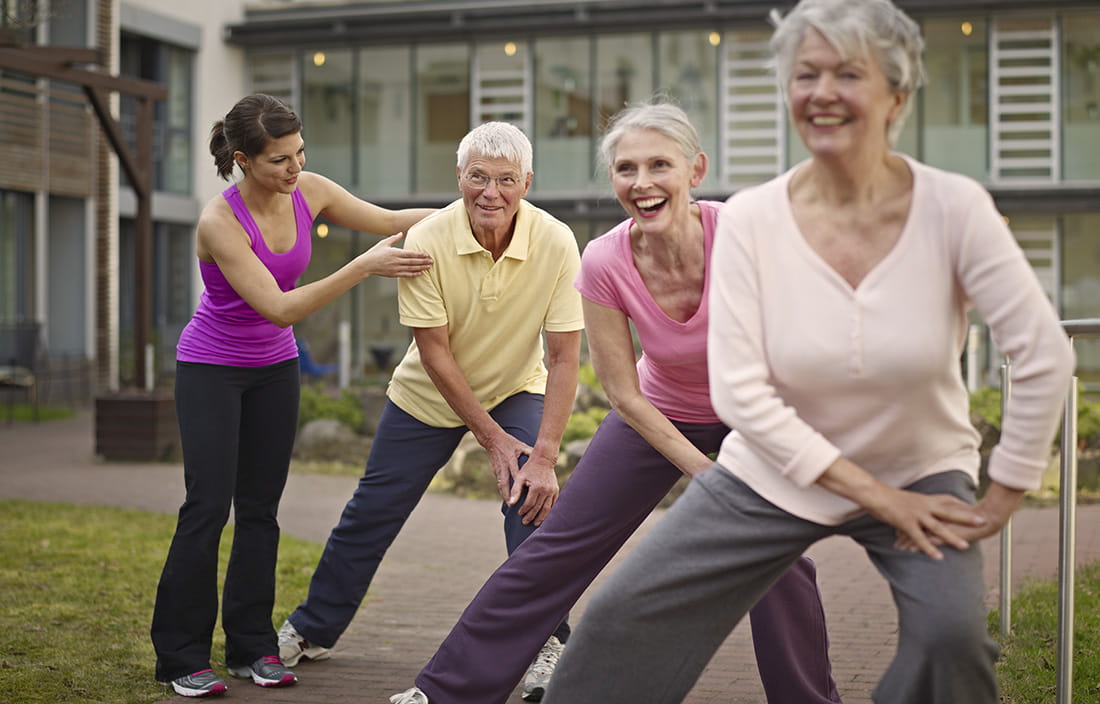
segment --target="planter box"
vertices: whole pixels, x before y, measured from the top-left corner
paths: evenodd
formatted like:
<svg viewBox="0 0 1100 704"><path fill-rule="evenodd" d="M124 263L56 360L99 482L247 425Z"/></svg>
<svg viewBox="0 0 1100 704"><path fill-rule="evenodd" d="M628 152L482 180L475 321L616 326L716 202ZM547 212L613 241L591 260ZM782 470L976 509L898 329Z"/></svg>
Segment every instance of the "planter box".
<svg viewBox="0 0 1100 704"><path fill-rule="evenodd" d="M182 456L173 397L165 394L131 393L121 393L97 397L95 401L95 452L106 460L146 461L178 461Z"/></svg>

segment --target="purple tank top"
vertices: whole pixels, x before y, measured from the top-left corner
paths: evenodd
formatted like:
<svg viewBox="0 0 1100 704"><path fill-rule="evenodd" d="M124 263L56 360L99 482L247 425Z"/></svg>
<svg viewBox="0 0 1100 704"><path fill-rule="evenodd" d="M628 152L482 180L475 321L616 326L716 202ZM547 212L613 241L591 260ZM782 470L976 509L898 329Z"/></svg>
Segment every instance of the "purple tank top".
<svg viewBox="0 0 1100 704"><path fill-rule="evenodd" d="M216 265L199 260L199 268L205 287L195 314L182 331L177 346L177 360L182 361L234 366L253 367L265 366L297 357L297 350L292 326L280 328L263 317L237 294ZM308 265L311 254L311 231L313 216L301 191L297 189L291 194L298 236L292 248L284 253L274 253L268 248L235 183L222 193L250 239L252 250L272 274L283 291L291 291Z"/></svg>

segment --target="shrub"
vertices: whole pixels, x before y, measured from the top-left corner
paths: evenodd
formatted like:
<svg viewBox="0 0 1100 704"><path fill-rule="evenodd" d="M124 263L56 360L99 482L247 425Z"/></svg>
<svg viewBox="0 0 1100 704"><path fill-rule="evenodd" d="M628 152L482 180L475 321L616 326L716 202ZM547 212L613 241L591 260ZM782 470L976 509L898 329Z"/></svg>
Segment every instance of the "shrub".
<svg viewBox="0 0 1100 704"><path fill-rule="evenodd" d="M998 388L985 387L970 394L971 421L982 435L981 451L986 454L999 440L1002 420L1001 415L1001 393ZM1078 443L1081 448L1091 448L1100 447L1100 403L1085 400L1083 391L1079 385L1077 393L1078 411L1077 415L1078 429ZM1061 441L1056 436L1055 446Z"/></svg>
<svg viewBox="0 0 1100 704"><path fill-rule="evenodd" d="M602 392L602 388L597 377L591 362L586 362L580 365L578 372L578 379L580 383Z"/></svg>
<svg viewBox="0 0 1100 704"><path fill-rule="evenodd" d="M359 433L364 423L364 413L361 402L351 390L345 389L337 395L326 392L321 383L311 385L302 384L299 411L299 428L313 420L323 418L337 420Z"/></svg>
<svg viewBox="0 0 1100 704"><path fill-rule="evenodd" d="M592 407L585 410L572 413L569 418L563 434L562 443L562 448L574 440L590 438L609 411L607 408Z"/></svg>

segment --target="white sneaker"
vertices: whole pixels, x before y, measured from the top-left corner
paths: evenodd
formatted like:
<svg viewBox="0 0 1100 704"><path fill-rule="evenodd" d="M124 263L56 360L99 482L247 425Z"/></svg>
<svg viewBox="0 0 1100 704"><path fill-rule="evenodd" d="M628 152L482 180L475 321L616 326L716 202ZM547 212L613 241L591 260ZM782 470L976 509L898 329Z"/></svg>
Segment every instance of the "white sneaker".
<svg viewBox="0 0 1100 704"><path fill-rule="evenodd" d="M524 678L523 687L521 695L523 700L537 702L542 700L551 679L552 674L565 647L556 636L551 636L549 640L543 645Z"/></svg>
<svg viewBox="0 0 1100 704"><path fill-rule="evenodd" d="M277 633L278 639L279 654L282 661L287 667L295 667L303 657L308 660L318 661L330 658L332 653L331 649L313 645L298 633L291 623L287 619Z"/></svg>
<svg viewBox="0 0 1100 704"><path fill-rule="evenodd" d="M422 690L415 686L403 692L390 696L389 701L393 704L430 704L428 697Z"/></svg>

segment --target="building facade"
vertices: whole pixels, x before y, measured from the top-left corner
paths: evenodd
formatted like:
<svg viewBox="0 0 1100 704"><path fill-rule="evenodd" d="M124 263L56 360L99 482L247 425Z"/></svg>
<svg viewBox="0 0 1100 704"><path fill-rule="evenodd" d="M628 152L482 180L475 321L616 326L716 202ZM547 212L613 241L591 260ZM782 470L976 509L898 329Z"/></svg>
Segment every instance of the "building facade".
<svg viewBox="0 0 1100 704"><path fill-rule="evenodd" d="M454 148L469 126L494 118L517 123L532 137L535 176L529 198L571 224L582 245L623 217L596 157L603 121L626 103L665 93L684 107L700 130L712 167L697 197L724 199L738 188L773 177L807 156L785 117L785 110L768 64L769 9L793 4L744 0L660 2L591 0L514 2L456 0L395 3L272 2L246 11L244 21L226 28L226 41L247 51L250 87L283 96L300 111L305 123L308 166L334 176L363 196L386 205L435 205L455 198ZM1100 317L1100 4L1068 0L896 0L922 26L927 42L928 85L922 91L896 148L932 165L967 174L986 185L1035 267L1050 298L1063 318ZM358 293L358 337L378 339L394 334L392 288L382 281ZM1100 355L1084 342L1078 349L1084 371L1100 372ZM336 231L330 237L347 239L353 252L362 245L353 235ZM997 369L995 354L987 344L988 366Z"/></svg>
<svg viewBox="0 0 1100 704"><path fill-rule="evenodd" d="M9 167L0 174L0 320L32 320L40 322L48 363L40 375L46 400L86 399L94 393L145 386L134 377L135 195L118 166L118 160L79 87L12 71L0 71L0 153ZM153 312L152 383L169 384L176 336L192 312L201 287L194 256L193 229L202 204L220 188L205 143L210 124L246 91L245 52L222 41L222 28L244 18L240 0L195 0L185 5L149 0L23 0L1 4L0 37L8 47L33 51L35 47L72 47L98 50L95 71L163 83L169 97L155 106L153 145ZM111 94L111 109L130 148L135 142L135 98Z"/></svg>
<svg viewBox="0 0 1100 704"><path fill-rule="evenodd" d="M623 218L596 154L604 120L626 103L664 93L684 107L700 130L712 167L696 197L724 199L738 188L770 178L807 156L789 125L767 61L768 10L792 3L749 0L412 0L397 2L193 0L187 4L147 0L20 0L5 4L0 28L23 44L98 48L109 72L157 81L168 87L168 98L156 108L154 141L153 366L162 385L170 382L176 336L194 309L201 287L193 250L193 228L203 203L222 189L206 147L209 127L243 94L257 90L284 97L304 118L308 168L327 174L364 198L386 206L442 205L458 196L454 173L456 143L472 125L494 118L514 122L531 135L535 175L529 198L571 225L581 246ZM971 175L989 188L1063 318L1100 317L1100 8L1094 0L896 0L924 27L929 75L897 148L927 163ZM86 393L142 385L133 375L134 197L84 99L71 86L0 71L0 154L11 167L0 172L0 319L38 319L62 379L72 363L83 369ZM410 337L397 321L394 281L374 277L296 327L321 362L336 362L340 322L349 324L352 370L371 370L395 359ZM378 239L319 221L309 280L325 275ZM1083 378L1100 378L1100 354L1087 343L1078 346ZM124 131L133 139L134 101L123 97L114 106ZM989 345L987 368L998 367Z"/></svg>

